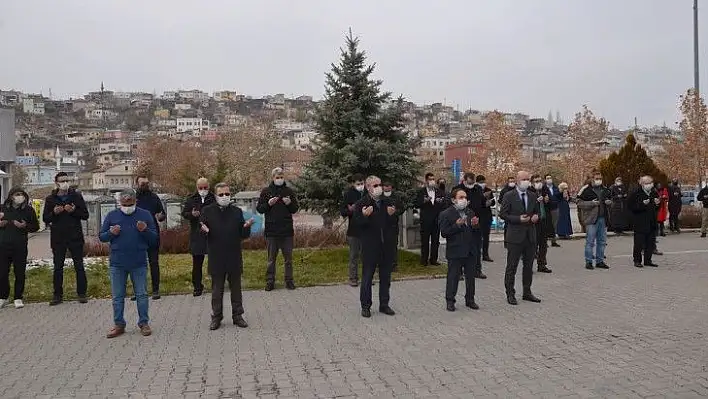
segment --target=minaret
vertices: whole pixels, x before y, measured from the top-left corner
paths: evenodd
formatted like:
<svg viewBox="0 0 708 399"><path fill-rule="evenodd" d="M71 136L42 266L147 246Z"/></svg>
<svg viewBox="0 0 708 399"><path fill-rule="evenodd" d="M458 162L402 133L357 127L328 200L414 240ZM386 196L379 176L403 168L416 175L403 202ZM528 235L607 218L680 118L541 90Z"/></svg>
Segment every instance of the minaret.
<svg viewBox="0 0 708 399"><path fill-rule="evenodd" d="M553 115L552 117L552 113L549 109L549 111L547 119L548 124L551 126L554 124Z"/></svg>
<svg viewBox="0 0 708 399"><path fill-rule="evenodd" d="M61 170L61 156L59 146L57 145L55 152L55 156L56 168L56 172L60 172Z"/></svg>
<svg viewBox="0 0 708 399"><path fill-rule="evenodd" d="M556 118L555 122L558 124L562 124L562 119L559 111L557 109L556 114Z"/></svg>

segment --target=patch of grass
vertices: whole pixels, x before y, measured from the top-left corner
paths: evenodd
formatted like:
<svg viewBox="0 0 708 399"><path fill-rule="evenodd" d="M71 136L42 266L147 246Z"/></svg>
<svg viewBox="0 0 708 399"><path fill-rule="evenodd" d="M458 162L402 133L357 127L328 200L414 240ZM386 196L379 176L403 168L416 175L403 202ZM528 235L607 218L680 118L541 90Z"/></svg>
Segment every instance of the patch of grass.
<svg viewBox="0 0 708 399"><path fill-rule="evenodd" d="M307 249L295 249L293 259L294 275L296 286L301 287L347 283L348 279L348 248L326 248L317 250ZM160 258L161 276L160 289L162 295L179 294L187 294L192 292L191 273L192 266L190 254L162 254ZM50 301L52 294L52 267L43 267L27 271L25 300L29 302ZM244 272L242 278L242 286L244 290L262 289L265 285L266 252L258 250L244 251ZM398 270L393 276L394 280L413 277L432 277L446 274L446 266L420 266L419 255L404 251L399 251ZM107 259L87 267L88 295L93 298L111 298ZM66 267L64 273L64 286L65 300L70 300L76 297L75 273L72 267ZM283 288L283 263L280 255L276 269L276 288ZM207 291L211 290L211 281L207 274L205 260L204 271L205 279L204 283ZM14 276L9 279L14 284Z"/></svg>

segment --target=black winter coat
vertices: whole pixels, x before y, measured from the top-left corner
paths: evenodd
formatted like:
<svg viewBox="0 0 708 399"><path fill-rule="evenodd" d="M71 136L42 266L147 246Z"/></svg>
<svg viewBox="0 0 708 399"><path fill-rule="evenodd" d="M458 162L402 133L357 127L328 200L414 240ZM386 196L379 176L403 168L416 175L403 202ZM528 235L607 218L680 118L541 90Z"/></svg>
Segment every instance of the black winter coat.
<svg viewBox="0 0 708 399"><path fill-rule="evenodd" d="M610 230L629 230L629 220L630 212L627 206L627 201L628 195L626 186L622 185L614 185L610 187L610 199L613 201L609 211L609 222Z"/></svg>
<svg viewBox="0 0 708 399"><path fill-rule="evenodd" d="M445 193L438 188L435 188L435 197L434 204L428 196L428 190L424 187L418 191L415 201L415 207L419 209L420 215L420 223L421 229L433 230L438 228L438 216L448 205L448 200Z"/></svg>
<svg viewBox="0 0 708 399"><path fill-rule="evenodd" d="M299 207L297 199L294 191L286 185L278 186L272 183L262 190L257 205L257 211L265 216L264 236L277 238L294 236L293 218L292 215L298 211ZM275 197L280 198L273 206L269 205L269 200ZM287 206L283 201L284 197L289 197L291 202Z"/></svg>
<svg viewBox="0 0 708 399"><path fill-rule="evenodd" d="M492 208L497 204L493 196L492 190L486 187L483 189L480 185L475 185L472 190L472 196L467 198L470 200L470 207L479 218L480 220L480 225L485 224L491 224L493 215ZM489 205L487 205L487 200L491 201Z"/></svg>
<svg viewBox="0 0 708 399"><path fill-rule="evenodd" d="M359 237L360 232L356 224L352 222L353 210L353 206L360 200L362 199L365 194L365 190L360 192L353 187L350 187L344 194L342 203L340 209L340 216L348 218L347 236L352 237ZM350 205L352 208L351 210L349 209Z"/></svg>
<svg viewBox="0 0 708 399"><path fill-rule="evenodd" d="M651 232L655 232L658 228L657 217L658 206L654 200L659 198L658 192L653 189L647 194L641 187L639 189L631 193L628 199L628 206L632 213L632 223L634 232L637 233L647 234ZM643 204L645 200L649 200L647 204Z"/></svg>
<svg viewBox="0 0 708 399"><path fill-rule="evenodd" d="M27 249L28 239L28 233L33 233L39 231L39 222L35 210L29 203L29 197L27 193L19 189L13 189L8 193L8 198L4 204L0 205L0 214L1 212L0 222L6 222L5 226L0 226L0 248L22 248ZM22 193L25 198L25 202L19 206L16 206L13 201L13 196L17 193ZM25 222L26 224L25 228L20 228L14 225L14 221Z"/></svg>
<svg viewBox="0 0 708 399"><path fill-rule="evenodd" d="M205 235L201 234L199 220L200 216L191 215L193 210L201 211L202 210L209 205L214 204L216 201L214 194L210 192L203 198L197 193L195 193L186 199L182 209L181 215L184 219L189 221L190 227L190 251L192 255L206 255L208 251L207 244L207 240Z"/></svg>
<svg viewBox="0 0 708 399"><path fill-rule="evenodd" d="M162 201L156 193L150 190L138 190L136 197L136 206L142 209L149 211L153 218L158 235L158 239L159 241L160 227L160 221L157 221L156 214L161 213L165 216L165 210Z"/></svg>
<svg viewBox="0 0 708 399"><path fill-rule="evenodd" d="M242 210L237 205L222 207L217 204L211 204L202 209L200 219L209 229L209 233L204 233L208 243L208 270L211 275L219 275L223 273L232 273L240 275L243 269L242 248L242 240L249 237L251 233L251 227L244 227L245 221Z"/></svg>
<svg viewBox="0 0 708 399"><path fill-rule="evenodd" d="M374 264L378 265L382 264L392 265L395 260L397 248L398 226L398 217L396 213L389 215L387 211L388 206L396 206L395 200L386 197L382 197L378 205L370 195L366 195L359 201L355 205L353 221L361 233L360 238L362 246L362 261L366 264ZM363 215L362 209L369 206L373 206L373 213L367 217Z"/></svg>
<svg viewBox="0 0 708 399"><path fill-rule="evenodd" d="M674 185L672 184L669 188L669 192L668 207L669 213L676 214L680 213L682 206L682 195L681 188L678 184Z"/></svg>
<svg viewBox="0 0 708 399"><path fill-rule="evenodd" d="M81 221L89 220L89 213L86 204L82 195L74 189L70 188L66 196L60 197L57 189L53 190L51 194L46 197L43 212L43 222L51 228L50 237L50 242L52 247L56 244L76 244L84 242L84 235ZM64 206L67 205L75 205L75 210L71 213L64 211L54 214L54 206Z"/></svg>

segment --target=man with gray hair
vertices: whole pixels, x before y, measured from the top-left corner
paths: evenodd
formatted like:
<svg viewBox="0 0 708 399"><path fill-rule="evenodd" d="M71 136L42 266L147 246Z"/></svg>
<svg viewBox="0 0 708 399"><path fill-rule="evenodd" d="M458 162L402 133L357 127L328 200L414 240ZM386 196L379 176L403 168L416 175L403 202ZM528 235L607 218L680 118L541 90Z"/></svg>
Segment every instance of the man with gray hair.
<svg viewBox="0 0 708 399"><path fill-rule="evenodd" d="M652 261L652 255L656 253L656 235L658 227L657 218L657 210L660 203L660 199L656 190L654 190L654 185L652 177L646 175L641 177L639 181L640 187L629 195L627 204L632 214L632 223L634 232L633 255L634 266L640 268L645 266L654 267L659 266Z"/></svg>
<svg viewBox="0 0 708 399"><path fill-rule="evenodd" d="M257 205L257 211L265 216L264 235L266 239L268 253L265 291L272 291L275 287L276 260L278 252L282 252L284 260L284 273L285 287L290 290L296 289L293 279L293 267L292 263L294 228L292 215L297 212L299 208L296 196L293 190L286 185L282 168L277 167L272 170L272 181L270 185L262 190Z"/></svg>
<svg viewBox="0 0 708 399"><path fill-rule="evenodd" d="M109 264L114 320L114 325L107 334L107 338L114 338L125 333L126 322L124 318L124 307L127 281L130 277L135 293L139 318L138 326L142 335L147 336L151 335L151 330L149 326L147 284L147 251L157 246L158 240L157 230L153 216L149 211L136 207L136 192L132 189L126 189L119 193L119 209L114 209L107 214L103 222L99 237L100 241L110 243L110 251Z"/></svg>
<svg viewBox="0 0 708 399"><path fill-rule="evenodd" d="M216 202L214 194L210 191L209 182L206 178L202 177L196 181L196 192L186 199L183 206L181 214L183 218L189 221L190 229L190 240L189 244L192 257L192 274L193 296L201 296L204 290L203 281L203 266L207 249L207 241L205 236L201 233L199 221L202 210L209 205Z"/></svg>

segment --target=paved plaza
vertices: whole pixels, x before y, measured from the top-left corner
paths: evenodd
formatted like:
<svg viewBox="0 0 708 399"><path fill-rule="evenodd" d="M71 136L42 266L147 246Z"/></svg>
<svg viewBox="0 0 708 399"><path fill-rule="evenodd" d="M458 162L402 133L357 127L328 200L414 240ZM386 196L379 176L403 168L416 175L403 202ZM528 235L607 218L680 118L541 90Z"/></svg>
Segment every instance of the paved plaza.
<svg viewBox="0 0 708 399"><path fill-rule="evenodd" d="M666 256L657 258L660 268L637 269L631 266L631 237L611 238L608 253L609 271L583 269L582 241L562 241L563 248L551 248L549 255L553 275L535 275L534 292L544 301L539 305L522 301L516 308L506 304L503 289L503 248L493 243L492 255L497 262L485 265L489 279L477 283L478 312L463 307L453 314L444 310L444 280L394 281L392 306L398 313L394 318L375 313L370 320L359 317L358 289L342 286L302 288L295 291L247 292L245 296L246 318L251 327L243 331L228 323L217 332L208 331L210 297L172 296L150 303L154 336L142 337L132 326L124 336L111 340L104 338L111 321L111 301L95 300L86 305L67 303L52 309L46 304L32 304L21 310L7 308L0 310L0 396L4 398L123 397L190 398L357 398L361 397L444 398L524 397L528 398L593 397L624 398L656 397L685 398L708 397L708 284L707 241L690 232L660 240ZM127 320L136 320L133 302L127 302Z"/></svg>

